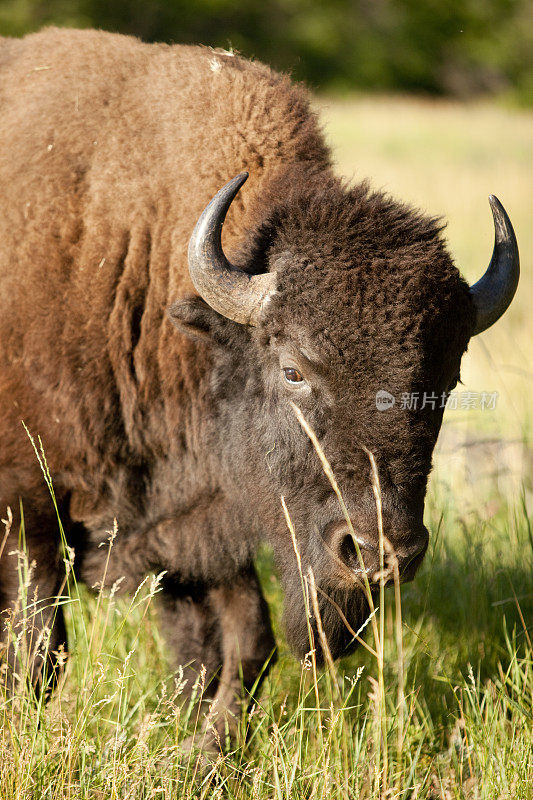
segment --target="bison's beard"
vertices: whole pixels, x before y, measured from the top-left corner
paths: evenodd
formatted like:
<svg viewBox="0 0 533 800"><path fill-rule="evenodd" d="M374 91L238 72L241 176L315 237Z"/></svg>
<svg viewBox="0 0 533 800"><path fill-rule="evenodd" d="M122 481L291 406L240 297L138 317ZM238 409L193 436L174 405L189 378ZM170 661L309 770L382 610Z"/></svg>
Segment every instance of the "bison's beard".
<svg viewBox="0 0 533 800"><path fill-rule="evenodd" d="M368 618L369 612L368 602L361 590L353 589L325 587L319 585L316 592L322 626L332 657L336 659L349 654L354 651L358 643L355 635ZM315 648L317 662L320 666L325 660L311 598L309 602L311 616L309 620L314 643L310 642L309 630L299 574L295 580L284 581L285 589L284 623L288 643L297 657L304 658L307 653Z"/></svg>

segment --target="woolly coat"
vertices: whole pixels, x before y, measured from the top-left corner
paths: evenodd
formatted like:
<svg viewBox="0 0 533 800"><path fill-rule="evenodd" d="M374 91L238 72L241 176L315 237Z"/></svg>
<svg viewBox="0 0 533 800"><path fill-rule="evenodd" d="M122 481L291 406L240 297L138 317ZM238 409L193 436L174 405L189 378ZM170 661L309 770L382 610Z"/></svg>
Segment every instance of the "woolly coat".
<svg viewBox="0 0 533 800"><path fill-rule="evenodd" d="M116 465L128 465L123 481L130 483L153 459L170 457L175 446L194 434L195 411L184 400L202 366L187 356L192 346L171 327L166 312L171 302L193 291L187 268L187 242L203 206L227 180L246 168L252 176L232 206L223 230L228 254L250 226L253 206L281 165L308 161L327 168L329 157L305 91L260 63L249 63L232 54L201 47L154 45L104 32L49 29L21 40L0 39L0 308L0 396L2 443L0 450L0 494L3 504L16 504L22 486L33 502L43 480L20 420L36 435L41 434L52 470L62 484L56 491L69 491L71 517L88 521L105 494L124 492Z"/></svg>

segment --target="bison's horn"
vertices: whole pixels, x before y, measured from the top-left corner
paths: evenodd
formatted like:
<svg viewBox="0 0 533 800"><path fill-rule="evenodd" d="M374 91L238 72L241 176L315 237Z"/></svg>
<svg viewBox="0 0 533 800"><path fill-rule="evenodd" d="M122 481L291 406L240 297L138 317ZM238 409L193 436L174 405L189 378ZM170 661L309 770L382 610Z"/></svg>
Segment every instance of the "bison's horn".
<svg viewBox="0 0 533 800"><path fill-rule="evenodd" d="M497 198L493 194L489 198L493 216L495 231L495 242L492 257L488 268L482 278L469 289L474 302L476 311L476 322L473 336L481 333L497 321L507 309L511 302L517 289L520 272L518 247L513 227L505 210Z"/></svg>
<svg viewBox="0 0 533 800"><path fill-rule="evenodd" d="M230 205L241 187L248 178L248 172L243 172L232 179L218 192L203 211L196 225L190 240L188 250L188 262L191 279L200 296L216 311L227 318L241 324L256 325L262 308L275 289L276 279L275 272L251 275L232 265L223 253L221 242L221 234L223 223Z"/></svg>

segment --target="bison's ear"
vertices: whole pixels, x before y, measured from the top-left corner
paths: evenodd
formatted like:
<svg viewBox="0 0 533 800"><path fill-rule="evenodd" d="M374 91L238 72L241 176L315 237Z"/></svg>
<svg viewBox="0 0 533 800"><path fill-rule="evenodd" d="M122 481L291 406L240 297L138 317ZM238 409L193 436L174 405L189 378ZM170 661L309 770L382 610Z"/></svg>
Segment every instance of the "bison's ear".
<svg viewBox="0 0 533 800"><path fill-rule="evenodd" d="M235 336L235 329L242 329L242 326L232 322L215 311L201 298L197 296L189 296L175 302L168 310L169 317L174 326L181 332L195 339L204 341L221 346L227 346Z"/></svg>

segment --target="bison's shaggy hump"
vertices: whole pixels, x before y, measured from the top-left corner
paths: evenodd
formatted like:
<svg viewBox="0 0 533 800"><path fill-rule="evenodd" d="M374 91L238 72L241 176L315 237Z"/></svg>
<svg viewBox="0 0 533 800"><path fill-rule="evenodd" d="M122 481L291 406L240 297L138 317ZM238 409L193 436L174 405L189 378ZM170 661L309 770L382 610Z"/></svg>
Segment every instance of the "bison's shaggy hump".
<svg viewBox="0 0 533 800"><path fill-rule="evenodd" d="M141 450L150 436L150 420L145 418L145 403L157 403L161 385L176 380L168 371L167 337L173 336L165 316L166 306L191 288L186 261L187 240L205 201L230 177L247 166L252 176L224 227L228 248L249 224L248 210L266 180L283 164L298 161L328 162L328 155L305 92L262 64L246 62L234 55L205 48L146 45L134 39L102 32L48 30L19 41L1 39L0 175L3 196L0 231L3 252L9 254L10 266L3 265L0 283L2 383L7 384L9 364L23 359L31 380L24 390L25 408L14 412L13 427L22 415L34 431L50 428L50 420L61 419L57 432L49 431L47 445L52 448L58 435L70 445L60 449L77 471L83 462L91 471L101 466L102 458L116 458L123 449ZM69 313L56 313L67 305Z"/></svg>

